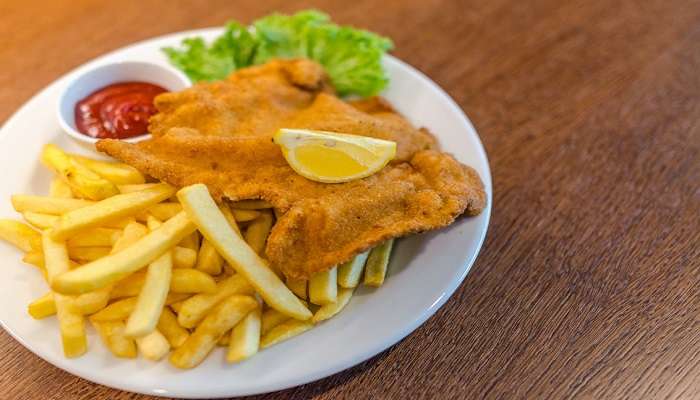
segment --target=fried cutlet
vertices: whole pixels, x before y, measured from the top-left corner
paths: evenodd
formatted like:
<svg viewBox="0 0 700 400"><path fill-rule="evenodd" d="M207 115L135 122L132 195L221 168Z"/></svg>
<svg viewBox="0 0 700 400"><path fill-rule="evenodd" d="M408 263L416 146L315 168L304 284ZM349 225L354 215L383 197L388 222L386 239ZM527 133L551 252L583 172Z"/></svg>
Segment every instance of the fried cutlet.
<svg viewBox="0 0 700 400"><path fill-rule="evenodd" d="M232 74L227 80L209 83L201 83L183 91L163 94L155 98L155 105L159 112L151 118L149 128L154 136L164 135L170 128L193 128L203 135L224 136L260 136L271 137L280 128L300 128L349 133L396 141L398 145L395 161L407 161L413 153L420 150L435 148L437 142L426 129L417 129L392 109L386 101L376 98L348 103L334 96L326 74L320 65L310 60L297 60L276 60L260 66L242 69Z"/></svg>
<svg viewBox="0 0 700 400"><path fill-rule="evenodd" d="M308 180L291 169L277 146L263 137L206 136L191 129L173 129L166 134L148 141L132 144L117 140L98 141L98 149L154 177L179 187L197 183L205 183L217 200L265 199L283 214L274 226L268 241L265 254L271 263L289 277L305 279L317 272L326 270L387 239L425 230L435 229L449 225L461 214L476 215L484 208L486 199L481 181L474 170L459 163L447 154L432 150L422 150L412 155L410 162L392 164L370 177L342 184L324 184Z"/></svg>
<svg viewBox="0 0 700 400"><path fill-rule="evenodd" d="M438 151L435 139L427 130L415 128L383 99L377 97L347 102L335 97L324 71L319 65L307 60L287 60L239 70L222 82L198 84L184 91L157 96L155 104L160 112L150 120L153 139L135 144L114 140L98 141L98 149L154 177L178 187L204 182L217 200L264 199L272 203L281 215L268 238L265 253L271 264L290 277L304 279L350 259L355 255L388 239L449 225L461 214L476 215L485 207L486 197L481 180L472 168L462 165L449 155ZM324 130L376 137L397 142L397 156L387 167L370 177L342 184L323 184L306 179L292 170L270 137L281 127Z"/></svg>

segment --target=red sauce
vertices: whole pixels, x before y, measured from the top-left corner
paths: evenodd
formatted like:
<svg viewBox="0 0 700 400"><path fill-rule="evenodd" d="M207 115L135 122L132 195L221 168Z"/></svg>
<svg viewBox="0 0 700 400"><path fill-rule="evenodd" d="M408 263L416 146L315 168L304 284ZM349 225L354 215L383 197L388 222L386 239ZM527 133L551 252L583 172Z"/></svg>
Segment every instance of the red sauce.
<svg viewBox="0 0 700 400"><path fill-rule="evenodd" d="M76 104L75 111L75 120L77 129L82 133L88 136L102 139L106 138L123 139L141 135L147 133L148 118L157 112L153 103L154 97L167 91L159 86L143 82L123 82L106 86L94 92Z"/></svg>

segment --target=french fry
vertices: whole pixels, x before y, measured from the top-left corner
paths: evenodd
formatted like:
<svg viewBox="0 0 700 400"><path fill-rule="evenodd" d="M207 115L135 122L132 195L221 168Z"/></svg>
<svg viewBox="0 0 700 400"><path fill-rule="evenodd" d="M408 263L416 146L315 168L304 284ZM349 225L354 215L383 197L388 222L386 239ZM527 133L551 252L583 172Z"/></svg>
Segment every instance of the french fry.
<svg viewBox="0 0 700 400"><path fill-rule="evenodd" d="M235 325L230 334L227 354L226 358L227 362L232 363L240 362L252 356L258 352L260 342L261 328L261 309L260 304L256 309L252 310L245 318Z"/></svg>
<svg viewBox="0 0 700 400"><path fill-rule="evenodd" d="M26 253L22 259L23 262L33 265L40 269L41 272L46 276L45 262L43 253L40 251L31 251L33 252ZM71 269L75 268L79 265L72 260L68 262Z"/></svg>
<svg viewBox="0 0 700 400"><path fill-rule="evenodd" d="M240 275L235 275L221 281L217 284L214 292L207 294L197 294L184 301L181 308L178 312L178 321L181 326L187 328L193 328L205 317L208 312L224 299L233 295L252 295L254 291L253 287Z"/></svg>
<svg viewBox="0 0 700 400"><path fill-rule="evenodd" d="M75 297L75 304L82 315L91 315L101 310L106 307L109 300L109 288L105 288L82 294Z"/></svg>
<svg viewBox="0 0 700 400"><path fill-rule="evenodd" d="M170 287L170 280L172 273L173 261L171 252L167 252L150 264L146 273L146 279L139 294L138 301L126 324L126 336L137 337L146 335L152 332L156 327L159 318L165 304L165 298L168 294Z"/></svg>
<svg viewBox="0 0 700 400"><path fill-rule="evenodd" d="M102 340L114 356L122 358L135 358L137 355L137 350L136 345L133 339L129 338L124 334L125 326L124 322L120 321L111 321L99 322L91 319L92 324L98 332Z"/></svg>
<svg viewBox="0 0 700 400"><path fill-rule="evenodd" d="M81 199L61 198L27 195L12 195L11 200L13 207L18 213L31 212L55 215L59 215L91 205L95 204L95 202Z"/></svg>
<svg viewBox="0 0 700 400"><path fill-rule="evenodd" d="M173 250L173 268L179 268L177 269L188 268L192 268L196 265L198 257L197 252L191 249L179 246L175 246Z"/></svg>
<svg viewBox="0 0 700 400"><path fill-rule="evenodd" d="M70 247L68 248L70 259L82 262L89 262L97 260L102 258L108 255L111 251L111 247Z"/></svg>
<svg viewBox="0 0 700 400"><path fill-rule="evenodd" d="M36 251L41 249L41 234L29 226L21 222L8 219L0 219L0 239L4 240L25 252Z"/></svg>
<svg viewBox="0 0 700 400"><path fill-rule="evenodd" d="M260 342L260 348L264 349L298 335L311 329L314 325L312 322L293 319L289 319L274 327L261 337Z"/></svg>
<svg viewBox="0 0 700 400"><path fill-rule="evenodd" d="M181 302L176 302L172 304L170 304L170 307L174 312L179 314L184 303L184 301L179 301Z"/></svg>
<svg viewBox="0 0 700 400"><path fill-rule="evenodd" d="M58 220L59 216L28 211L21 214L28 223L41 230L53 227ZM135 221L134 217L130 217L118 220L106 222L102 228L123 229L130 222Z"/></svg>
<svg viewBox="0 0 700 400"><path fill-rule="evenodd" d="M166 220L171 218L175 215L182 211L182 206L177 203L166 202L168 203L161 203L155 204L149 207L144 211L136 215L136 219L140 221L146 221L149 215L151 215L160 220Z"/></svg>
<svg viewBox="0 0 700 400"><path fill-rule="evenodd" d="M228 347L230 340L231 334L231 330L229 330L222 335L217 342L217 346L224 347Z"/></svg>
<svg viewBox="0 0 700 400"><path fill-rule="evenodd" d="M244 239L253 250L258 254L262 254L264 250L266 241L271 229L273 221L272 214L268 211L262 213L257 219L253 220L246 230L245 232Z"/></svg>
<svg viewBox="0 0 700 400"><path fill-rule="evenodd" d="M60 293L69 294L79 294L98 289L111 284L140 269L157 258L196 229L186 214L183 212L167 221L158 229L148 234L123 250L107 256L57 276L52 283L52 288Z"/></svg>
<svg viewBox="0 0 700 400"><path fill-rule="evenodd" d="M157 328L166 338L172 347L176 348L182 345L186 341L189 336L189 332L178 324L176 315L168 308L166 306L162 311L158 321Z"/></svg>
<svg viewBox="0 0 700 400"><path fill-rule="evenodd" d="M264 200L243 200L237 201L232 203L232 208L236 209L249 210L256 210L273 208L272 204Z"/></svg>
<svg viewBox="0 0 700 400"><path fill-rule="evenodd" d="M56 308L52 293L48 292L39 298L30 303L28 307L28 313L35 319L40 319L56 314Z"/></svg>
<svg viewBox="0 0 700 400"><path fill-rule="evenodd" d="M61 335L64 355L69 358L77 357L83 354L87 351L87 339L85 329L84 318L75 305L73 298L56 293L53 293L53 298L59 323L59 328ZM47 274L47 278L50 284L60 274L64 273L69 270L69 264L68 253L65 243L56 241L52 239L50 229L42 233L42 248L44 255Z"/></svg>
<svg viewBox="0 0 700 400"><path fill-rule="evenodd" d="M250 296L233 295L223 301L206 317L185 342L172 353L170 357L170 362L176 367L185 369L194 367L201 363L204 359L215 346L220 337L227 331L231 329L251 311L258 306L258 302Z"/></svg>
<svg viewBox="0 0 700 400"><path fill-rule="evenodd" d="M336 302L324 305L318 309L312 318L312 322L317 323L324 320L328 319L332 317L338 313L347 305L353 294L355 288L339 288Z"/></svg>
<svg viewBox="0 0 700 400"><path fill-rule="evenodd" d="M138 337L146 335L150 333L155 329L164 305L170 287L172 271L172 256L171 252L167 252L151 263L148 267L143 287L138 297L138 301L134 310L129 317L127 323L125 332L127 336Z"/></svg>
<svg viewBox="0 0 700 400"><path fill-rule="evenodd" d="M249 282L264 299L267 304L292 317L304 320L311 318L311 313L266 264L234 231L211 197L205 185L199 184L184 188L178 192L178 197L181 202L186 213L204 235L231 266Z"/></svg>
<svg viewBox="0 0 700 400"><path fill-rule="evenodd" d="M200 247L200 240L199 233L195 232L190 235L189 235L179 243L180 248L181 247L188 248L195 251L199 251Z"/></svg>
<svg viewBox="0 0 700 400"><path fill-rule="evenodd" d="M119 321L127 319L134 311L138 302L138 298L135 296L133 297L123 298L108 305L97 312L91 315L90 319L97 322L114 321ZM182 301L183 299L182 295L178 294L169 293L164 300L164 306L178 301ZM85 294L77 297L85 296Z"/></svg>
<svg viewBox="0 0 700 400"><path fill-rule="evenodd" d="M172 269L169 287L170 295L175 295L205 293L214 293L216 290L216 282L212 277L205 273L192 269ZM110 293L110 298L114 299L138 296L143 289L146 278L146 274L141 272L137 272L116 283Z"/></svg>
<svg viewBox="0 0 700 400"><path fill-rule="evenodd" d="M120 321L126 319L134 310L138 300L137 297L130 297L115 302L90 316L90 320L95 322L116 321Z"/></svg>
<svg viewBox="0 0 700 400"><path fill-rule="evenodd" d="M157 183L144 183L140 184L133 184L117 185L119 190L121 194L136 192L151 188L159 184Z"/></svg>
<svg viewBox="0 0 700 400"><path fill-rule="evenodd" d="M205 239L202 242L197 259L195 268L210 275L219 275L221 272L223 262L223 258L218 253L211 243Z"/></svg>
<svg viewBox="0 0 700 400"><path fill-rule="evenodd" d="M365 268L364 284L369 286L378 287L383 284L386 274L389 260L394 241L393 238L383 243L371 250L366 263Z"/></svg>
<svg viewBox="0 0 700 400"><path fill-rule="evenodd" d="M262 313L261 318L261 334L264 335L273 328L278 325L290 319L290 317L272 308L268 308Z"/></svg>
<svg viewBox="0 0 700 400"><path fill-rule="evenodd" d="M55 171L68 186L70 186L71 190L80 197L92 200L101 200L113 196L119 192L115 184L103 178L74 159L70 157L59 148L53 144L49 144L44 147L41 156L41 160L46 166Z"/></svg>
<svg viewBox="0 0 700 400"><path fill-rule="evenodd" d="M54 239L65 239L82 230L103 225L108 221L121 219L159 202L171 196L175 189L165 183L144 191L125 194L120 194L103 200L97 203L65 213L59 219L53 229L53 235Z"/></svg>
<svg viewBox="0 0 700 400"><path fill-rule="evenodd" d="M166 337L162 333L157 330L152 330L151 332L143 336L135 338L136 345L141 354L147 359L153 361L157 361L163 358L170 350L170 345ZM128 323L127 328L128 330Z"/></svg>
<svg viewBox="0 0 700 400"><path fill-rule="evenodd" d="M242 237L240 229L233 213L227 203L224 203L219 206L219 208L222 214L225 218L231 228L238 236Z"/></svg>
<svg viewBox="0 0 700 400"><path fill-rule="evenodd" d="M73 198L75 197L69 185L59 178L58 177L53 179L50 185L49 194L50 197L61 198Z"/></svg>
<svg viewBox="0 0 700 400"><path fill-rule="evenodd" d="M140 292L134 309L128 319L125 332L127 336L138 338L149 335L154 332L165 302L171 283L173 263L172 251L167 251L148 266ZM148 228L153 232L163 224L154 217L148 217ZM149 343L153 345L157 344L158 338L137 339L137 345ZM157 359L161 358L163 354L158 353L153 349L146 349L152 352L151 356L160 355ZM162 342L167 342L161 334ZM169 344L165 349L166 353L169 349Z"/></svg>
<svg viewBox="0 0 700 400"><path fill-rule="evenodd" d="M93 228L77 234L69 239L66 244L70 247L110 247L114 245L121 235L121 231L117 229L105 228Z"/></svg>
<svg viewBox="0 0 700 400"><path fill-rule="evenodd" d="M351 260L342 264L338 267L337 277L338 285L344 288L353 288L358 285L365 267L365 264L369 254L369 251L357 255Z"/></svg>
<svg viewBox="0 0 700 400"><path fill-rule="evenodd" d="M286 280L286 284L289 289L296 295L300 298L306 300L307 298L307 286L308 280L300 280L287 277Z"/></svg>
<svg viewBox="0 0 700 400"><path fill-rule="evenodd" d="M337 298L337 268L334 267L330 270L318 273L311 277L308 286L309 298L310 302L319 305L324 305L334 303Z"/></svg>
<svg viewBox="0 0 700 400"><path fill-rule="evenodd" d="M145 181L145 177L136 169L126 164L113 162L96 160L78 155L70 154L69 156L80 164L88 168L103 178L108 180L118 185L123 184L143 184Z"/></svg>
<svg viewBox="0 0 700 400"><path fill-rule="evenodd" d="M234 217L237 222L244 222L253 221L261 215L261 212L256 210L233 209L231 211Z"/></svg>

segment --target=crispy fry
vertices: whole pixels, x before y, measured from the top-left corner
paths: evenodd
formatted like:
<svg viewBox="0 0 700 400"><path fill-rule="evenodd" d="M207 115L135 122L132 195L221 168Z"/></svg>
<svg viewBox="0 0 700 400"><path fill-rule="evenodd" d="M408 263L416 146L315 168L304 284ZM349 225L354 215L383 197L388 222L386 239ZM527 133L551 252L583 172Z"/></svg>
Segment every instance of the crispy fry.
<svg viewBox="0 0 700 400"><path fill-rule="evenodd" d="M31 303L30 303L28 307L28 313L35 319L40 319L56 314L56 308L52 292L48 292Z"/></svg>
<svg viewBox="0 0 700 400"><path fill-rule="evenodd" d="M44 229L53 227L58 220L59 216L28 211L23 213L22 214L23 218L30 224L39 229ZM130 217L118 220L106 222L102 228L123 229L130 222L135 221L134 217Z"/></svg>
<svg viewBox="0 0 700 400"><path fill-rule="evenodd" d="M364 284L370 286L378 287L383 284L386 274L389 260L394 241L393 238L381 244L370 251L365 267L365 271Z"/></svg>
<svg viewBox="0 0 700 400"><path fill-rule="evenodd" d="M308 280L299 280L291 278L286 278L286 284L289 289L296 295L300 298L306 300L307 298L307 286Z"/></svg>
<svg viewBox="0 0 700 400"><path fill-rule="evenodd" d="M184 188L178 192L178 197L191 220L197 225L200 231L214 246L227 262L253 286L269 305L290 316L300 319L307 319L311 317L311 313L266 264L233 230L228 222L211 197L205 185L199 184Z"/></svg>
<svg viewBox="0 0 700 400"><path fill-rule="evenodd" d="M98 312L93 314L90 318L91 321L99 322L112 321L120 321L126 319L133 311L138 301L137 297L130 297L114 302Z"/></svg>
<svg viewBox="0 0 700 400"><path fill-rule="evenodd" d="M77 357L83 354L87 351L87 340L85 330L84 318L75 305L73 298L56 293L53 293L57 316L62 340L64 355L69 358ZM42 245L47 273L47 278L50 284L59 275L69 270L69 264L68 253L65 243L56 241L52 239L50 230L46 230L42 235Z"/></svg>
<svg viewBox="0 0 700 400"><path fill-rule="evenodd" d="M312 322L317 323L324 320L328 319L332 317L338 313L347 305L353 294L355 288L339 288L336 302L324 305L318 309L312 318Z"/></svg>
<svg viewBox="0 0 700 400"><path fill-rule="evenodd" d="M309 281L308 289L310 302L320 305L324 305L334 303L337 297L337 268L333 268L333 269L315 274Z"/></svg>
<svg viewBox="0 0 700 400"><path fill-rule="evenodd" d="M171 347L176 348L182 345L186 341L189 336L189 332L178 324L176 315L166 306L162 311L158 321L157 328L167 339L171 346Z"/></svg>
<svg viewBox="0 0 700 400"><path fill-rule="evenodd" d="M260 216L262 212L255 210L233 209L231 211L234 217L237 222L245 222L252 221Z"/></svg>
<svg viewBox="0 0 700 400"><path fill-rule="evenodd" d="M198 257L197 252L191 249L179 246L175 246L173 250L173 268L179 268L177 269L188 268L192 268L196 265Z"/></svg>
<svg viewBox="0 0 700 400"><path fill-rule="evenodd" d="M82 315L91 315L101 310L106 307L109 300L109 288L105 288L82 294L75 297L75 304Z"/></svg>
<svg viewBox="0 0 700 400"><path fill-rule="evenodd" d="M145 358L152 361L157 361L163 358L170 350L170 345L166 337L156 329L155 329L146 335L135 338L135 341L138 349Z"/></svg>
<svg viewBox="0 0 700 400"><path fill-rule="evenodd" d="M182 206L177 203L168 202L162 203L155 204L149 207L144 211L136 215L136 219L140 221L146 221L149 215L153 216L160 220L166 220L171 218L175 215L182 211Z"/></svg>
<svg viewBox="0 0 700 400"><path fill-rule="evenodd" d="M219 275L221 272L223 262L223 258L218 253L211 243L205 239L202 242L197 258L196 269L207 273L211 275Z"/></svg>
<svg viewBox="0 0 700 400"><path fill-rule="evenodd" d="M170 185L163 184L153 188L139 192L117 195L103 200L97 203L72 211L66 213L61 216L53 229L53 234L55 239L64 239L69 237L82 230L103 225L108 221L121 219L170 197L174 193L174 189Z"/></svg>
<svg viewBox="0 0 700 400"><path fill-rule="evenodd" d="M184 301L179 301L181 302L177 302L170 304L170 308L176 313L179 314L183 305L184 305Z"/></svg>
<svg viewBox="0 0 700 400"><path fill-rule="evenodd" d="M103 178L108 180L117 185L124 184L141 184L145 182L145 177L136 169L126 164L113 162L96 160L78 155L70 154L69 156L80 164L88 168Z"/></svg>
<svg viewBox="0 0 700 400"><path fill-rule="evenodd" d="M27 212L33 212L54 215L59 215L91 205L96 203L92 201L79 199L61 198L27 195L13 195L10 199L15 210L20 213Z"/></svg>
<svg viewBox="0 0 700 400"><path fill-rule="evenodd" d="M249 210L253 210L268 209L273 208L272 204L266 201L262 200L244 200L240 201L232 202L232 208L236 209Z"/></svg>
<svg viewBox="0 0 700 400"><path fill-rule="evenodd" d="M61 293L72 294L78 294L101 288L113 283L153 261L185 237L194 231L195 227L184 212L164 223L160 228L148 234L125 249L60 275L52 283L53 289Z"/></svg>
<svg viewBox="0 0 700 400"><path fill-rule="evenodd" d="M261 307L259 306L251 312L231 330L226 360L230 363L240 362L252 356L258 352L260 342L261 328Z"/></svg>
<svg viewBox="0 0 700 400"><path fill-rule="evenodd" d="M103 228L93 228L77 234L69 239L66 244L70 247L110 247L114 245L121 235L121 231L117 229Z"/></svg>
<svg viewBox="0 0 700 400"><path fill-rule="evenodd" d="M291 338L309 330L315 325L308 321L303 321L292 319L288 319L288 320L278 325L271 329L265 334L264 334L260 340L260 348L264 349L271 346Z"/></svg>
<svg viewBox="0 0 700 400"><path fill-rule="evenodd" d="M68 248L70 259L82 262L89 262L97 260L102 258L108 255L111 251L111 247L99 246L101 247L70 247Z"/></svg>
<svg viewBox="0 0 700 400"><path fill-rule="evenodd" d="M200 240L199 233L195 232L190 235L189 235L178 244L178 246L186 248L188 248L195 251L199 251L200 247Z"/></svg>
<svg viewBox="0 0 700 400"><path fill-rule="evenodd" d="M36 251L41 249L41 234L29 226L21 222L8 219L0 219L0 239L4 240L25 252Z"/></svg>
<svg viewBox="0 0 700 400"><path fill-rule="evenodd" d="M261 334L264 335L273 328L278 325L290 319L290 317L272 308L268 308L262 313L261 318Z"/></svg>
<svg viewBox="0 0 700 400"><path fill-rule="evenodd" d="M216 282L212 277L205 273L192 269L173 269L171 273L171 278L169 284L169 296L183 295L185 294L212 293L216 291ZM146 278L146 274L142 272L137 272L118 282L111 291L110 296L113 299L138 296L144 286Z"/></svg>
<svg viewBox="0 0 700 400"><path fill-rule="evenodd" d="M105 179L74 159L70 157L59 148L52 144L47 144L42 151L41 158L42 162L48 167L56 172L67 185L71 188L72 192L76 194L80 197L92 200L101 200L113 196L119 192L115 184Z"/></svg>
<svg viewBox="0 0 700 400"><path fill-rule="evenodd" d="M50 197L61 198L73 198L75 197L69 185L59 178L57 177L52 180L50 185L49 194Z"/></svg>
<svg viewBox="0 0 700 400"><path fill-rule="evenodd" d="M157 183L144 183L140 184L132 184L118 185L119 190L121 194L136 192L152 188L157 185L159 184Z"/></svg>
<svg viewBox="0 0 700 400"><path fill-rule="evenodd" d="M98 332L103 341L108 348L116 357L125 358L135 358L137 355L137 349L134 340L124 335L125 325L123 321L111 321L99 322L91 319L92 324Z"/></svg>
<svg viewBox="0 0 700 400"><path fill-rule="evenodd" d="M337 276L338 286L345 288L353 288L358 285L363 273L366 261L369 255L369 251L356 255L352 260L351 260L339 266Z"/></svg>
<svg viewBox="0 0 700 400"><path fill-rule="evenodd" d="M272 215L268 210L262 213L257 219L253 220L246 230L244 237L249 246L258 254L262 254L264 250L266 241L271 229L273 221Z"/></svg>
<svg viewBox="0 0 700 400"><path fill-rule="evenodd" d="M232 330L229 330L222 335L217 342L217 346L224 347L228 347L229 343L230 343L231 333Z"/></svg>
<svg viewBox="0 0 700 400"><path fill-rule="evenodd" d="M220 303L202 322L184 343L171 354L170 361L173 365L179 368L192 368L200 364L214 347L219 339L224 333L232 328L250 312L258 306L258 302L250 296L233 295Z"/></svg>
<svg viewBox="0 0 700 400"><path fill-rule="evenodd" d="M151 333L155 329L164 305L166 297L170 288L172 272L172 253L169 250L149 265L145 277L145 281L139 294L137 303L134 310L129 317L127 323L125 332L127 336L136 337L140 337Z"/></svg>
<svg viewBox="0 0 700 400"><path fill-rule="evenodd" d="M227 203L222 203L224 204L219 205L219 208L231 228L238 236L242 236L240 229L233 213Z"/></svg>
<svg viewBox="0 0 700 400"><path fill-rule="evenodd" d="M219 282L216 286L216 290L212 293L195 295L184 301L181 308L178 312L178 321L180 325L186 328L193 328L205 317L208 312L224 299L236 294L245 295L252 295L254 291L253 287L240 275L234 275Z"/></svg>

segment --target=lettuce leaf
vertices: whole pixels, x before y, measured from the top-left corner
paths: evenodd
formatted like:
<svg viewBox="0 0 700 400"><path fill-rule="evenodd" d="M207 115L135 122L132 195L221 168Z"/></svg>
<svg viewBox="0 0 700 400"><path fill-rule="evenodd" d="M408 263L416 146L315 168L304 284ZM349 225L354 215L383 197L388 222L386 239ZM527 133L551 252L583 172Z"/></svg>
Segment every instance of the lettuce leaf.
<svg viewBox="0 0 700 400"><path fill-rule="evenodd" d="M184 40L180 48L167 48L163 49L172 64L183 71L194 81L223 79L234 70L252 65L261 64L276 58L294 58L305 57L316 61L324 66L339 94L367 96L376 94L386 87L388 78L381 64L382 56L394 46L389 39L367 31L333 24L328 15L309 9L290 16L278 14L269 15L254 22L249 28L234 21L227 23L225 33L208 46L201 38L189 38Z"/></svg>

